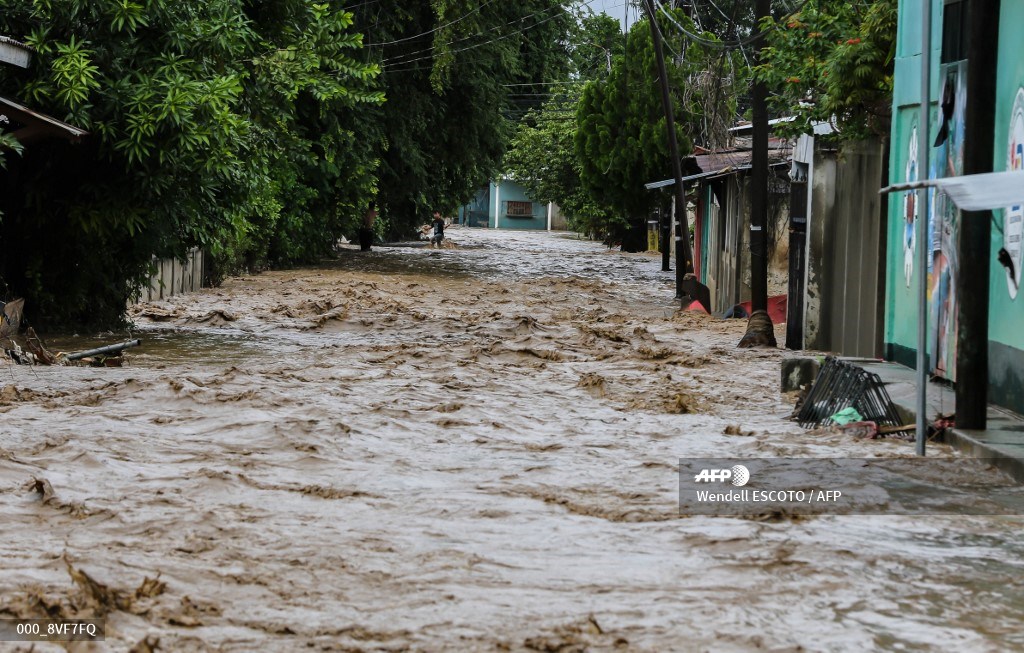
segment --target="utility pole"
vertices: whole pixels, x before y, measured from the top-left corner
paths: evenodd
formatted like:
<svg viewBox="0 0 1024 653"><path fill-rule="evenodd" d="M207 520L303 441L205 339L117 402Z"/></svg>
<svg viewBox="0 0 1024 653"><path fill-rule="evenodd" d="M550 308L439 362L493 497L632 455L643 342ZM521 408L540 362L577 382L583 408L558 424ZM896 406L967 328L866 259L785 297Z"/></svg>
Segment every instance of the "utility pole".
<svg viewBox="0 0 1024 653"><path fill-rule="evenodd" d="M685 189L683 188L681 163L674 121L674 112L670 94L667 73L662 46L661 35L656 19L654 0L644 0L644 7L648 17L657 64L668 133L669 149L674 173L675 205L676 222L681 232L677 237L677 271L684 270L689 273L693 273L693 255L689 240L689 230L686 214Z"/></svg>
<svg viewBox="0 0 1024 653"><path fill-rule="evenodd" d="M767 310L767 230L768 162L768 139L767 86L761 81L755 80L752 86L751 96L752 102L752 127L753 131L752 148L750 250L752 311ZM770 0L756 0L756 18L758 26L770 13ZM763 39L758 39L755 58L760 62L760 57L763 46Z"/></svg>
<svg viewBox="0 0 1024 653"><path fill-rule="evenodd" d="M738 344L739 347L775 347L777 343L774 333L774 326L767 312L767 234L768 166L768 137L767 86L761 81L755 80L751 89L752 113L752 150L750 240L751 304L752 309L745 334ZM764 45L763 33L760 29L761 21L770 14L770 0L757 0L755 8L758 27L755 59L759 62Z"/></svg>
<svg viewBox="0 0 1024 653"><path fill-rule="evenodd" d="M956 424L959 428L986 429L988 385L988 339L989 289L991 258L990 233L992 211L964 211L961 217L958 245L959 268L956 280L958 322L956 368ZM993 172L997 61L1000 0L968 0L967 5L967 85L963 160L965 175Z"/></svg>

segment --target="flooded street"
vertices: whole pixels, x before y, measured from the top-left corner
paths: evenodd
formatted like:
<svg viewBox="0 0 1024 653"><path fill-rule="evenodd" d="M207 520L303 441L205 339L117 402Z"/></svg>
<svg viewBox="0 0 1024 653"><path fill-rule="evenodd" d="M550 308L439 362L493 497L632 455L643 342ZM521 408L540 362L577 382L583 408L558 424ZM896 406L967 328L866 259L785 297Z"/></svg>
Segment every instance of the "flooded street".
<svg viewBox="0 0 1024 653"><path fill-rule="evenodd" d="M720 518L679 516L678 459L689 457L862 457L912 454L907 442L810 434L786 419L794 405L779 393L781 350L738 350L746 323L675 311L672 273L660 273L660 257L622 254L567 235L452 229L457 248L381 247L368 254L350 250L323 266L228 279L220 288L133 308L142 343L121 369L8 367L0 384L0 609L19 617L107 614L106 642L67 645L73 651L126 651L144 639L165 651L583 651L712 651L1019 650L1024 648L1024 531L1019 517L853 516Z"/></svg>

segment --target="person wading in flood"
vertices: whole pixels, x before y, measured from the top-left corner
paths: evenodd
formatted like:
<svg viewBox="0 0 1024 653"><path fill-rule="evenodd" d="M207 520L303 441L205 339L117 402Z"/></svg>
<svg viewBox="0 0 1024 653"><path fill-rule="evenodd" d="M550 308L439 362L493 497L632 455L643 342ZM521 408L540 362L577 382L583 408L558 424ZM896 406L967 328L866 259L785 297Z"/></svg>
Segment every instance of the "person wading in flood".
<svg viewBox="0 0 1024 653"><path fill-rule="evenodd" d="M366 211L363 218L363 224L359 231L359 241L361 251L370 251L374 236L373 227L377 214L375 203L371 202Z"/></svg>
<svg viewBox="0 0 1024 653"><path fill-rule="evenodd" d="M436 243L439 249L444 238L445 220L441 217L440 212L435 210L433 213L433 220L431 225L433 230L433 233L430 239L430 245L432 249Z"/></svg>

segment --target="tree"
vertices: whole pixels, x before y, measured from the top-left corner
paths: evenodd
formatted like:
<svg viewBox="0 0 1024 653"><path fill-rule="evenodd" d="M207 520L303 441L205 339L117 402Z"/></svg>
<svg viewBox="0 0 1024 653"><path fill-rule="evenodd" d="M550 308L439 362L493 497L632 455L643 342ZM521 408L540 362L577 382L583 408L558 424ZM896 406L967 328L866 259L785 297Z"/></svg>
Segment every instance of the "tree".
<svg viewBox="0 0 1024 653"><path fill-rule="evenodd" d="M577 130L576 109L585 81L604 78L609 74L612 57L621 56L624 50L624 37L616 20L604 14L581 15L569 35L569 49L573 70L572 79L549 85L548 91L539 95L547 99L539 110L530 110L518 124L504 160L505 172L513 176L535 201L556 203L567 217L570 227L579 232L602 238L613 232L621 232L626 225L625 220L608 206L598 202L581 183L582 163L576 152L575 141Z"/></svg>
<svg viewBox="0 0 1024 653"><path fill-rule="evenodd" d="M645 183L664 178L671 172L663 107L657 80L656 63L647 20L640 20L629 31L624 55L615 59L607 79L588 82L584 88L577 110L578 131L575 140L584 186L595 200L626 216L637 232L658 197L644 188ZM668 53L674 56L668 75L676 108L675 123L681 153L692 151L693 144L703 131L704 106L708 104L710 90L721 85L700 83L700 78L715 67L714 52L699 43L688 43L676 24L695 34L697 30L692 21L680 10L667 10L673 20L658 16ZM733 102L731 89L723 89L719 110L726 114ZM705 33L701 38L713 42L715 36Z"/></svg>
<svg viewBox="0 0 1024 653"><path fill-rule="evenodd" d="M499 171L512 126L525 111L537 106L548 81L566 79L569 64L565 41L573 17L562 0L530 0L515 3L436 0L428 4L383 0L357 11L357 25L366 30L369 60L381 62L387 103L363 116L362 122L381 159L379 181L382 215L396 234L409 231L435 208L447 213L469 200L479 187Z"/></svg>
<svg viewBox="0 0 1024 653"><path fill-rule="evenodd" d="M810 133L813 122L834 122L844 140L888 135L890 126L897 13L897 0L878 0L868 3L850 3L839 0L821 0L805 4L800 11L787 17L768 20L764 25L770 32L762 57L764 63L755 71L776 93L773 99L775 111L796 117L795 121L783 128L792 133Z"/></svg>
<svg viewBox="0 0 1024 653"><path fill-rule="evenodd" d="M239 0L152 0L146 3L102 3L11 0L0 17L0 33L16 35L37 49L31 70L0 70L0 90L92 132L83 144L44 143L27 148L22 158L10 161L1 240L21 245L2 260L0 274L13 294L27 295L36 317L77 325L108 324L120 318L133 287L146 277L151 256L179 254L192 244L208 247L221 265L239 261L261 264L299 260L322 250L338 224L329 217L313 226L321 211L331 211L367 190L367 154L347 146L353 136L336 117L347 108L383 100L369 85L377 69L350 56L360 43L347 12L304 0L286 0L254 6Z"/></svg>
<svg viewBox="0 0 1024 653"><path fill-rule="evenodd" d="M556 203L568 218L569 225L573 230L600 238L619 231L627 225L620 215L607 206L599 204L581 183L582 164L575 151L576 125L575 111L577 99L570 94L579 91L580 86L570 86L546 104L540 111L532 112L521 121L511 142L505 160L506 172L515 178L535 201Z"/></svg>

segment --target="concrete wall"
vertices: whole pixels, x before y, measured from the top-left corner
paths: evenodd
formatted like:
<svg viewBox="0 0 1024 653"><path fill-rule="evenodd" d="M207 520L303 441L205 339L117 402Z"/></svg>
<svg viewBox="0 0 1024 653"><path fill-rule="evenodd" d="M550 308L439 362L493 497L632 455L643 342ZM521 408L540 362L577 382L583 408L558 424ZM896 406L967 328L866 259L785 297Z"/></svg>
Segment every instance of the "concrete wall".
<svg viewBox="0 0 1024 653"><path fill-rule="evenodd" d="M513 181L506 179L501 179L491 183L491 209L489 226L503 229L526 230L547 230L547 203L534 202L528 196L525 189ZM509 202L532 202L532 212L529 217L525 217L509 214Z"/></svg>
<svg viewBox="0 0 1024 653"><path fill-rule="evenodd" d="M546 230L548 226L548 203L533 202L522 186L509 179L498 179L490 182L488 186L479 190L473 200L468 204L459 208L458 215L460 224L477 227L525 230ZM557 205L551 205L551 230L566 230L566 219ZM530 202L532 211L529 216L513 215L509 214L509 202Z"/></svg>
<svg viewBox="0 0 1024 653"><path fill-rule="evenodd" d="M804 346L809 349L837 352L849 356L879 357L882 352L882 267L885 259L880 253L884 246L880 214L880 186L884 161L881 145L877 143L846 143L840 151L819 148L814 152L808 211L807 274Z"/></svg>

